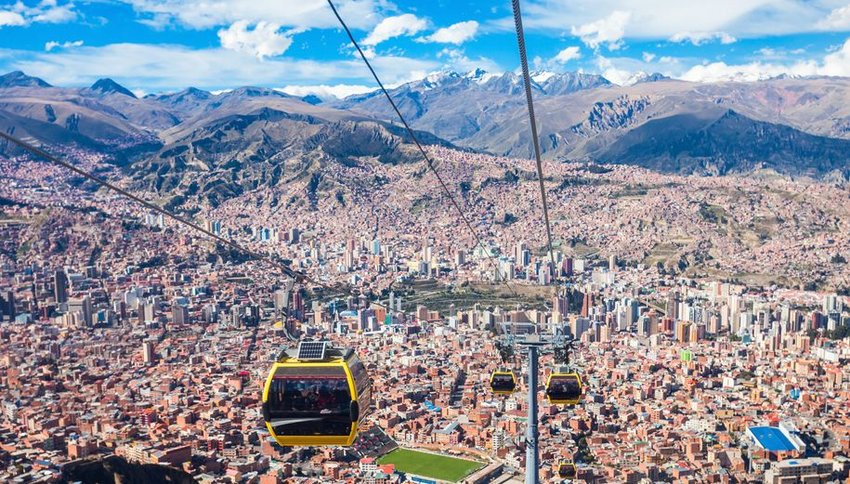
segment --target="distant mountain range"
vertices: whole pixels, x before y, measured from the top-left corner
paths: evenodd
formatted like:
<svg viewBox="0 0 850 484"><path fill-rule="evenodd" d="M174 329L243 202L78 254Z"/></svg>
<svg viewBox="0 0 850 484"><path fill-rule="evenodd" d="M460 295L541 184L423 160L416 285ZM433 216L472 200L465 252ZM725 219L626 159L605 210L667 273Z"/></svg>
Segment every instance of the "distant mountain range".
<svg viewBox="0 0 850 484"><path fill-rule="evenodd" d="M176 93L141 96L110 79L101 79L87 88L60 88L18 71L0 76L0 129L48 146L70 144L109 155L145 188L204 195L213 203L263 184L280 184L282 166L299 166L305 178L330 163L354 163L359 157L373 157L384 163L404 163L418 160L384 96L379 91L328 102L312 95L300 98L267 88L244 87L217 94L191 87ZM634 76L629 86L617 86L597 74L534 72L532 82L544 156L552 159L634 164L665 172L717 175L767 169L785 174L847 179L850 167L850 78L785 78L749 83L698 84L672 80L659 74ZM390 90L404 115L426 142L524 158L532 154L522 81L515 73L491 74L478 69L467 73L441 72ZM13 149L0 145L7 154Z"/></svg>
<svg viewBox="0 0 850 484"><path fill-rule="evenodd" d="M751 83L699 84L673 80L657 74L636 76L630 86L616 86L599 76L575 73L536 73L531 77L543 153L549 158L635 164L661 171L708 174L725 174L766 168L793 175L847 175L850 159L850 78L784 78ZM502 155L528 157L532 154L525 100L521 93L522 80L512 73L492 77L478 72L469 74L443 73L393 89L391 94L412 125L458 145ZM373 93L338 101L335 106L354 112L389 118L392 114L386 100ZM741 132L726 130L732 118ZM747 139L738 133L758 135Z"/></svg>
<svg viewBox="0 0 850 484"><path fill-rule="evenodd" d="M259 186L309 178L321 172L328 163L351 164L357 157L372 157L383 163L407 163L419 161L406 131L386 121L324 105L313 97L301 99L268 88L244 87L218 94L192 88L177 93L137 97L129 90L110 79L100 79L89 88L59 88L18 71L0 77L0 129L46 147L71 145L108 155L134 179L137 187L183 196L201 196L213 205ZM419 132L418 137L427 144L451 145L427 132ZM0 142L0 154L19 154L18 150Z"/></svg>

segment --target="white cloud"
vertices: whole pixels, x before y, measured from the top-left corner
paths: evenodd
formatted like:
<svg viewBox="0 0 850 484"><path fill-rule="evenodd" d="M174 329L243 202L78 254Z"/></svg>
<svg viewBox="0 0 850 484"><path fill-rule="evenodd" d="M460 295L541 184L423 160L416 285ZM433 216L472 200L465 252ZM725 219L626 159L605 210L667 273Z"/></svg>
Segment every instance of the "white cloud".
<svg viewBox="0 0 850 484"><path fill-rule="evenodd" d="M338 22L325 0L279 0L269 1L247 0L120 0L133 6L134 10L140 14L142 22L153 22L160 26L176 23L190 28L205 29L231 24L238 21L247 21L252 24L264 21L285 27L302 28L338 28ZM352 29L369 29L381 20L380 9L384 4L384 0L343 0L335 2L340 14Z"/></svg>
<svg viewBox="0 0 850 484"><path fill-rule="evenodd" d="M598 54L594 59L595 70L613 83L620 85L629 85L652 73L659 73L668 77L675 77L685 70L685 65L692 65L693 59L651 56L647 62L646 58L622 57L606 57Z"/></svg>
<svg viewBox="0 0 850 484"><path fill-rule="evenodd" d="M26 25L26 21L22 15L16 12L6 11L0 11L0 27L5 26L21 26Z"/></svg>
<svg viewBox="0 0 850 484"><path fill-rule="evenodd" d="M77 15L74 10L74 4L69 2L63 5L58 5L56 0L42 0L37 7L30 10L33 12L31 21L35 22L48 23L63 23L70 22L76 19Z"/></svg>
<svg viewBox="0 0 850 484"><path fill-rule="evenodd" d="M630 82L633 75L632 71L617 67L613 61L602 56L598 56L596 60L597 67L600 71L602 76L613 83L619 85L624 85Z"/></svg>
<svg viewBox="0 0 850 484"><path fill-rule="evenodd" d="M785 75L797 77L818 76L850 77L850 38L830 52L825 52L821 58L795 59L795 57L806 52L800 49L788 51L780 49L761 49L762 56L759 61L739 64L728 64L724 62L705 62L694 65L695 59L664 56L648 60L628 57L609 58L598 55L595 60L596 68L601 74L615 84L628 84L642 72L657 72L672 78L693 82L707 83L722 82L753 82Z"/></svg>
<svg viewBox="0 0 850 484"><path fill-rule="evenodd" d="M693 45L698 46L716 40L723 44L730 44L736 42L736 38L725 32L678 32L670 37L669 41L678 43L685 42L691 42Z"/></svg>
<svg viewBox="0 0 850 484"><path fill-rule="evenodd" d="M469 58L461 49L445 48L438 53L438 58L445 59L444 69L459 72L465 72L474 70L480 68L487 72L497 72L501 70L496 62L486 57L480 57L473 59Z"/></svg>
<svg viewBox="0 0 850 484"><path fill-rule="evenodd" d="M46 42L44 47L45 51L49 52L57 48L65 49L69 48L78 47L83 45L83 40L78 40L76 41L68 41L64 42L50 41Z"/></svg>
<svg viewBox="0 0 850 484"><path fill-rule="evenodd" d="M422 42L447 43L459 45L474 37L479 29L479 22L472 20L457 23L447 27L439 29L431 35L417 39L417 41Z"/></svg>
<svg viewBox="0 0 850 484"><path fill-rule="evenodd" d="M581 59L581 52L579 47L575 46L571 46L561 50L555 57L554 55L553 61L560 64L565 64L573 60Z"/></svg>
<svg viewBox="0 0 850 484"><path fill-rule="evenodd" d="M850 39L847 39L840 49L825 56L824 61L819 70L819 75L850 77Z"/></svg>
<svg viewBox="0 0 850 484"><path fill-rule="evenodd" d="M759 56L760 61L764 62L766 60L786 60L789 58L799 56L805 53L805 49L801 48L789 50L782 48L775 48L765 47L753 52Z"/></svg>
<svg viewBox="0 0 850 484"><path fill-rule="evenodd" d="M61 86L85 86L102 77L110 77L129 88L143 89L150 92L175 91L191 86L210 90L230 88L247 85L267 86L329 84L371 84L372 78L359 59L348 59L322 62L284 57L261 59L222 48L194 49L175 45L122 43L103 46L83 46L65 51L37 52L18 50L2 50L2 68L8 70L20 70ZM423 74L440 68L440 62L388 55L381 55L372 62L387 85L409 80L412 72Z"/></svg>
<svg viewBox="0 0 850 484"><path fill-rule="evenodd" d="M818 27L825 30L850 30L850 4L842 7L832 10L827 17L818 23Z"/></svg>
<svg viewBox="0 0 850 484"><path fill-rule="evenodd" d="M606 44L609 50L614 50L619 49L622 45L622 39L625 33L625 29L631 18L631 13L617 10L606 17L571 29L572 35L580 37L585 44L594 49L598 48L601 44Z"/></svg>
<svg viewBox="0 0 850 484"><path fill-rule="evenodd" d="M653 61L656 57L657 56L653 53L647 52L643 52L642 54L642 58L644 62L649 63Z"/></svg>
<svg viewBox="0 0 850 484"><path fill-rule="evenodd" d="M7 26L26 26L32 23L66 23L76 19L77 15L72 2L67 2L61 5L55 0L41 0L35 7L29 7L19 0L17 2L8 7L4 10L0 10L0 27Z"/></svg>
<svg viewBox="0 0 850 484"><path fill-rule="evenodd" d="M725 32L736 39L810 32L820 30L818 23L827 17L834 8L846 4L848 0L722 0L700 1L664 0L528 0L523 4L524 22L528 28L546 32L560 37L566 25L585 25L610 16L617 11L631 12L631 20L626 26L623 38L652 39L668 39L679 32ZM507 30L513 30L513 18L505 17L494 22L494 26Z"/></svg>
<svg viewBox="0 0 850 484"><path fill-rule="evenodd" d="M761 62L754 62L745 64L731 65L721 62L711 63L695 66L690 69L681 76L682 79L697 82L712 82L733 81L750 82L778 76L784 74L794 76L839 76L846 77L850 76L850 38L839 49L824 56L821 61L813 60L803 60L788 64Z"/></svg>
<svg viewBox="0 0 850 484"><path fill-rule="evenodd" d="M412 14L403 14L398 16L388 17L377 24L371 32L362 42L365 46L375 46L385 41L396 37L408 35L414 35L427 28L427 22L419 18Z"/></svg>
<svg viewBox="0 0 850 484"><path fill-rule="evenodd" d="M717 62L694 66L682 75L681 79L693 82L724 82L728 81L745 82L751 82L768 79L784 74L790 74L792 70L794 75L812 75L816 73L816 65L812 63L805 65L791 67L778 64L756 62L737 65L729 65L723 62Z"/></svg>
<svg viewBox="0 0 850 484"><path fill-rule="evenodd" d="M280 32L280 26L262 21L257 23L252 29L247 21L238 21L226 29L218 30L218 36L223 48L253 55L261 59L281 55L288 49L292 42L291 36Z"/></svg>
<svg viewBox="0 0 850 484"><path fill-rule="evenodd" d="M324 100L335 99L343 99L349 96L368 93L376 90L376 88L363 85L338 84L336 85L296 85L286 86L278 90L290 95L301 97L309 95L315 95Z"/></svg>

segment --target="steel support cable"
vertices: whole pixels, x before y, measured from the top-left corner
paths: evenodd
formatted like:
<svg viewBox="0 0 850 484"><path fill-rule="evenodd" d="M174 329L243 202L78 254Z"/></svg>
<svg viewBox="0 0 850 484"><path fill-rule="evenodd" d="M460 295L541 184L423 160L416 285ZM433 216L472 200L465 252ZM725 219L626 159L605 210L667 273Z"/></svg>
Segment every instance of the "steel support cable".
<svg viewBox="0 0 850 484"><path fill-rule="evenodd" d="M529 114L535 158L542 203L548 243L548 250L552 266L552 270L555 270L555 261L553 249L553 242L548 210L548 206L544 182L544 178L541 153L532 96L530 75L529 73L522 20L519 0L512 0L513 13L522 71L524 88L526 97L528 114Z"/></svg>
<svg viewBox="0 0 850 484"><path fill-rule="evenodd" d="M436 168L434 163L423 147L412 129L407 122L364 53L345 22L337 10L332 0L327 1L334 14L362 59L403 125L408 134L424 158L428 167L434 175L462 220L472 234L478 246L484 248L483 242L469 220L464 213ZM508 287L512 293L517 294L514 289L501 274L497 261L488 251L488 257L493 267L496 277Z"/></svg>
<svg viewBox="0 0 850 484"><path fill-rule="evenodd" d="M102 178L88 172L39 148L0 131L0 137L34 155L56 164L141 205L148 209L170 218L217 241L229 247L244 253L255 259L267 262L279 269L288 277L298 282L308 282L332 291L336 289L311 278L301 271L297 271L263 253L256 252L230 240L224 238L206 229L187 219L162 208L135 195Z"/></svg>

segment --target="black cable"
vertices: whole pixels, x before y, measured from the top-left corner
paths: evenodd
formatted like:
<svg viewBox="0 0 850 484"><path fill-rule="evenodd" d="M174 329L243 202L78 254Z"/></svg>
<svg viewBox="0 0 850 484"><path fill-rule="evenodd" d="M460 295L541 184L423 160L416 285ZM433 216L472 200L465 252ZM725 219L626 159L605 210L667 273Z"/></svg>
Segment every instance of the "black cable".
<svg viewBox="0 0 850 484"><path fill-rule="evenodd" d="M256 259L265 261L280 269L284 274L298 282L309 282L330 290L334 289L314 280L302 272L294 270L286 265L275 260L266 254L253 251L230 240L224 238L184 218L147 201L115 185L104 179L80 169L72 164L46 152L39 148L0 131L0 137L39 157L47 160L117 193L151 210L176 221L206 235L211 238L232 248L242 252Z"/></svg>
<svg viewBox="0 0 850 484"><path fill-rule="evenodd" d="M327 0L330 7L364 62L400 120L411 138L426 161L427 165L435 176L448 197L460 216L462 220L471 232L476 241L478 246L484 247L483 241L473 227L436 169L433 161L424 149L387 90L384 86L345 22L338 12L332 0ZM497 280L501 280L515 295L516 293L512 286L508 283L506 278L503 278L494 257L488 252L488 256L494 269Z"/></svg>
<svg viewBox="0 0 850 484"><path fill-rule="evenodd" d="M556 270L553 249L552 235L549 217L547 200L545 188L541 154L532 96L531 83L528 66L519 0L512 0L514 19L524 84L528 112L530 121L539 185L541 196L548 243L548 250L552 266L552 270Z"/></svg>
<svg viewBox="0 0 850 484"><path fill-rule="evenodd" d="M215 240L244 253L255 259L267 262L279 269L288 277L299 283L307 282L331 291L337 291L334 287L329 286L310 277L305 273L293 269L275 260L266 254L253 251L239 244L224 238L184 218L147 201L117 186L102 178L87 172L32 145L0 131L0 137L39 157L47 160L73 172L101 186L109 189L147 208L177 221ZM388 307L377 300L370 303L386 308ZM345 296L345 292L341 295L332 295L332 297Z"/></svg>

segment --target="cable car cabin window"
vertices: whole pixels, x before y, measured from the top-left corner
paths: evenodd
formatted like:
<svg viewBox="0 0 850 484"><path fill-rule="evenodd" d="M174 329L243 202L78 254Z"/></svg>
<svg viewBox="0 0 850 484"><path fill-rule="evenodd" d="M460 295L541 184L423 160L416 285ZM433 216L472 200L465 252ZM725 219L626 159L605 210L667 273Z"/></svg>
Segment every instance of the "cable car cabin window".
<svg viewBox="0 0 850 484"><path fill-rule="evenodd" d="M349 361L349 366L352 376L353 376L358 393L362 392L368 385L368 378L365 366L359 358L355 354Z"/></svg>
<svg viewBox="0 0 850 484"><path fill-rule="evenodd" d="M350 433L352 425L351 414L351 405L352 399L344 369L340 367L311 367L290 368L284 367L277 370L270 386L267 401L272 428L279 435L346 435Z"/></svg>
<svg viewBox="0 0 850 484"><path fill-rule="evenodd" d="M355 381L355 387L357 391L361 417L367 413L371 403L371 383L365 366L355 354L349 361L349 368Z"/></svg>
<svg viewBox="0 0 850 484"><path fill-rule="evenodd" d="M567 479L571 479L575 478L577 474L577 470L575 465L571 463L567 463L565 464L561 464L558 471L559 477Z"/></svg>
<svg viewBox="0 0 850 484"><path fill-rule="evenodd" d="M507 373L498 373L492 376L491 387L493 391L512 391L516 388L516 383L514 378L512 374Z"/></svg>
<svg viewBox="0 0 850 484"><path fill-rule="evenodd" d="M552 401L574 401L580 398L582 391L581 384L576 376L553 376L550 381L547 390L547 394Z"/></svg>

